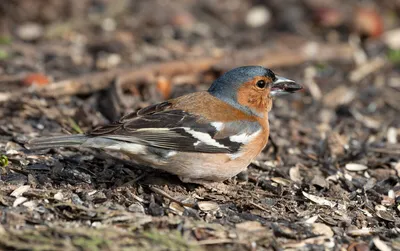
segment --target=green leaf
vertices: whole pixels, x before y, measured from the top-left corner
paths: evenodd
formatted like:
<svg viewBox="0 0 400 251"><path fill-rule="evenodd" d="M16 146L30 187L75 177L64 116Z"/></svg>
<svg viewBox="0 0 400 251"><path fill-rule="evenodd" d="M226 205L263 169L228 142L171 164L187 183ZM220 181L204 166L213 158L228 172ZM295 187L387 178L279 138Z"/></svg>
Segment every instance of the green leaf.
<svg viewBox="0 0 400 251"><path fill-rule="evenodd" d="M5 167L8 166L9 162L7 156L5 155L1 155L0 158L0 165L1 167Z"/></svg>

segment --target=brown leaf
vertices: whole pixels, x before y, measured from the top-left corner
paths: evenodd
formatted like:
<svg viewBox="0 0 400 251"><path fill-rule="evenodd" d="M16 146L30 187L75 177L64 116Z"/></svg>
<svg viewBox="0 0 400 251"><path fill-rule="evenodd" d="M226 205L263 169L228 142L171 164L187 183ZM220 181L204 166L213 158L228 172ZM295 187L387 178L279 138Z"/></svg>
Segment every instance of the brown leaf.
<svg viewBox="0 0 400 251"><path fill-rule="evenodd" d="M44 86L50 83L50 82L49 78L45 75L40 73L33 73L26 75L24 79L23 80L23 84L27 86L36 85L40 86Z"/></svg>
<svg viewBox="0 0 400 251"><path fill-rule="evenodd" d="M353 21L356 30L363 35L365 35L369 37L378 37L382 34L384 29L384 25L382 17L379 12L375 9L371 7L361 7L356 10Z"/></svg>
<svg viewBox="0 0 400 251"><path fill-rule="evenodd" d="M172 88L171 86L171 82L164 77L159 77L157 80L157 89L162 95L164 99L168 99L170 96Z"/></svg>

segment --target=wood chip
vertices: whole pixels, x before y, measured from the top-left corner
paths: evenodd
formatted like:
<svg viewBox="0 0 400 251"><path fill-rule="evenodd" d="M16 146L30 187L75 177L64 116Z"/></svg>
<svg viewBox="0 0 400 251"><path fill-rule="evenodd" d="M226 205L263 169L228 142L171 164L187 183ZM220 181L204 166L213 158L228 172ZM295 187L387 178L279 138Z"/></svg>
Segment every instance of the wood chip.
<svg viewBox="0 0 400 251"><path fill-rule="evenodd" d="M392 250L386 243L379 239L381 238L378 237L374 237L372 241L375 246L375 247L381 251L390 251Z"/></svg>
<svg viewBox="0 0 400 251"><path fill-rule="evenodd" d="M183 206L178 203L177 203L173 201L169 205L169 209L174 213L178 215L182 216L185 209Z"/></svg>
<svg viewBox="0 0 400 251"><path fill-rule="evenodd" d="M307 192L302 191L303 195L310 200L315 203L319 205L321 205L328 206L332 208L336 206L337 203L333 202L332 202L321 197L316 196L311 194L305 193Z"/></svg>
<svg viewBox="0 0 400 251"><path fill-rule="evenodd" d="M304 72L304 83L306 83L309 91L310 91L310 93L315 100L320 100L322 96L322 93L318 85L315 80L315 78L317 74L317 70L315 67L309 66L311 67L307 67Z"/></svg>
<svg viewBox="0 0 400 251"><path fill-rule="evenodd" d="M349 78L351 82L355 83L360 81L369 75L380 70L381 69L386 65L387 60L383 58L378 57L369 61L364 64L361 65L350 73Z"/></svg>
<svg viewBox="0 0 400 251"><path fill-rule="evenodd" d="M18 197L18 199L17 197L13 203L13 207L16 207L21 204L27 201L28 199L29 198L22 197Z"/></svg>
<svg viewBox="0 0 400 251"><path fill-rule="evenodd" d="M321 223L313 223L312 226L312 232L317 235L321 235L325 236L329 238L333 237L334 233L330 227L325 224Z"/></svg>
<svg viewBox="0 0 400 251"><path fill-rule="evenodd" d="M387 131L387 139L388 143L393 144L397 144L398 131L397 129L393 127L389 127Z"/></svg>
<svg viewBox="0 0 400 251"><path fill-rule="evenodd" d="M351 114L353 115L355 119L361 122L366 126L370 128L377 129L381 127L381 121L379 121L371 117L367 116L366 116L362 114L358 111L355 109L350 109Z"/></svg>
<svg viewBox="0 0 400 251"><path fill-rule="evenodd" d="M260 224L262 223L255 221L247 221L240 223L236 224L236 229L243 231L249 232L253 232L262 230L266 229Z"/></svg>
<svg viewBox="0 0 400 251"><path fill-rule="evenodd" d="M219 205L215 202L211 201L201 201L197 203L198 206L201 211L210 212L216 211L220 209Z"/></svg>
<svg viewBox="0 0 400 251"><path fill-rule="evenodd" d="M287 179L280 177L272 177L271 180L272 181L281 185L285 186L289 186L291 183L291 181Z"/></svg>
<svg viewBox="0 0 400 251"><path fill-rule="evenodd" d="M387 211L382 210L378 210L377 212L376 210L376 215L380 218L387 221L394 222L396 221L393 215L391 214Z"/></svg>
<svg viewBox="0 0 400 251"><path fill-rule="evenodd" d="M32 210L36 208L37 206L37 202L31 200L31 201L24 202L22 205L25 207L26 207Z"/></svg>
<svg viewBox="0 0 400 251"><path fill-rule="evenodd" d="M361 229L355 229L347 231L347 234L351 236L364 236L371 235L373 232L371 228L363 228Z"/></svg>
<svg viewBox="0 0 400 251"><path fill-rule="evenodd" d="M290 179L295 182L301 183L302 179L301 175L300 174L300 169L298 165L297 165L294 167L290 168L289 173Z"/></svg>
<svg viewBox="0 0 400 251"><path fill-rule="evenodd" d="M315 223L318 219L320 217L318 215L314 215L316 216L311 217L308 219L303 222L309 224Z"/></svg>
<svg viewBox="0 0 400 251"><path fill-rule="evenodd" d="M354 90L349 88L349 87L344 85L340 85L325 95L323 101L324 105L328 107L336 107L340 105L343 105L348 104L353 101L356 96Z"/></svg>
<svg viewBox="0 0 400 251"><path fill-rule="evenodd" d="M394 169L396 170L398 178L399 176L400 178L400 161L398 162L394 165Z"/></svg>
<svg viewBox="0 0 400 251"><path fill-rule="evenodd" d="M14 190L10 195L10 196L17 197L15 198L22 196L22 194L26 192L30 189L30 185L25 185L21 186Z"/></svg>

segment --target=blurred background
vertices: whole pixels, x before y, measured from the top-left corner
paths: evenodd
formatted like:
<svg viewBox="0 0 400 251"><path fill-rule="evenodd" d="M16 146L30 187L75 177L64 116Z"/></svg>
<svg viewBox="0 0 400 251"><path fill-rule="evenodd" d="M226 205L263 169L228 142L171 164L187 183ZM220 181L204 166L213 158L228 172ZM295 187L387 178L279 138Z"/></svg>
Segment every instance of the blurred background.
<svg viewBox="0 0 400 251"><path fill-rule="evenodd" d="M382 129L383 122L388 128L395 125L391 131L392 141L397 143L400 102L398 66L400 61L400 38L399 19L400 3L394 0L374 1L336 1L332 0L272 1L173 1L153 0L147 1L109 0L71 0L67 1L43 0L39 1L27 0L17 1L0 1L0 92L0 100L6 101L22 93L28 93L43 97L58 98L56 105L66 98L75 112L70 111L79 126L87 130L95 125L117 119L120 115L152 103L200 89L207 89L210 83L223 72L234 67L249 64L258 64L271 68L277 73L293 79L305 86L305 92L276 101L277 112L281 106L286 113L318 114L319 129L322 134L338 125L342 118L350 117L372 130Z"/></svg>
<svg viewBox="0 0 400 251"><path fill-rule="evenodd" d="M400 249L400 241L393 238L398 235L400 187L400 0L197 0L2 0L0 4L0 151L6 155L0 157L1 173L0 204L8 205L8 211L24 216L24 220L2 220L10 230L23 223L47 226L52 220L61 227L55 235L45 240L52 243L59 240L59 236L75 239L73 232L62 232L64 219L76 222L82 229L85 221L112 208L124 215L139 211L147 216L178 215L190 223L193 219L221 224L223 233L217 236L218 230L194 230L182 227L179 231L185 232L184 241L218 240L219 236L236 240L227 233L244 221L252 220L267 230L268 236L242 235L242 240L252 239L257 245L276 249L288 247L295 241L298 246L324 250L330 243L309 241L310 231L316 236L322 233L334 243L349 250L366 250L373 245L380 250ZM98 125L116 120L122 115L154 103L190 92L207 89L212 81L225 71L235 67L249 64L266 66L278 74L294 80L304 86L304 91L276 99L270 116L271 142L245 174L227 183L233 191L239 188L241 193L224 197L211 192L203 193L203 197L220 203L219 214L208 214L196 207L189 212L148 187L140 170L129 171L126 165L87 151L54 149L41 155L27 154L22 146L27 139L50 134L81 133ZM27 195L28 207L21 209L10 194L20 184L34 187L45 195ZM159 187L178 198L191 198L193 189L178 182L178 188ZM25 235L17 231L0 239L0 246L17 247ZM165 223L148 223L147 228L168 233L177 226ZM69 201L68 208L72 205L86 205L90 210L58 210L58 201ZM303 223L309 218L325 227L318 231ZM28 206L43 205L43 198L47 198L46 210L30 211ZM97 223L115 226L119 224L103 216ZM128 189L122 193L117 189L134 179ZM48 191L52 189L60 189L56 201ZM151 235L134 232L146 241ZM113 245L125 245L113 237ZM107 208L103 212L91 211L98 207ZM174 180L167 175L168 184ZM15 240L13 245L5 242Z"/></svg>

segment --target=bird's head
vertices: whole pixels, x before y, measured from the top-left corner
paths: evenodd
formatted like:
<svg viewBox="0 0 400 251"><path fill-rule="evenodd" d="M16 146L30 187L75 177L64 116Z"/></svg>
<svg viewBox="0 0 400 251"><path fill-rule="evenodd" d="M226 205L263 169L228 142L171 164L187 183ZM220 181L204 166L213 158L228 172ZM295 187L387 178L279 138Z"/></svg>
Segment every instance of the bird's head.
<svg viewBox="0 0 400 251"><path fill-rule="evenodd" d="M275 75L271 70L260 66L245 66L230 70L214 81L208 91L212 95L231 105L240 110L252 115L262 116L272 108L272 97L294 92L303 89L300 85L291 80Z"/></svg>

